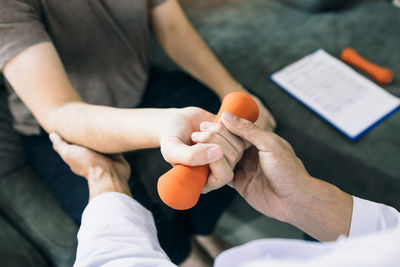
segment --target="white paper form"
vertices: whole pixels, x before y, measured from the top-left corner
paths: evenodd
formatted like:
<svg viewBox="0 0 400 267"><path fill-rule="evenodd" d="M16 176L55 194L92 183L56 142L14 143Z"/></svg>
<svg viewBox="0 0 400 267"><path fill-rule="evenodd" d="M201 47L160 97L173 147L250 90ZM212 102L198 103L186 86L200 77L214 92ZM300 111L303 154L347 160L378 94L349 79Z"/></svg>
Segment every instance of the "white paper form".
<svg viewBox="0 0 400 267"><path fill-rule="evenodd" d="M400 102L399 98L395 97L342 62L321 49L271 75L271 80L294 97L318 114L351 139L356 140L379 122L400 108Z"/></svg>

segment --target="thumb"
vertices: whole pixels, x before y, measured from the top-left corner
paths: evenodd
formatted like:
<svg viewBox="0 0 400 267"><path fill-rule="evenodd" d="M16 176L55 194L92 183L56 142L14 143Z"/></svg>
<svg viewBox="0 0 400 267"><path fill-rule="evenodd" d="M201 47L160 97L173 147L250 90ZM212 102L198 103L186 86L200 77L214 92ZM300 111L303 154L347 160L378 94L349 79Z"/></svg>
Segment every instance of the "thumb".
<svg viewBox="0 0 400 267"><path fill-rule="evenodd" d="M221 120L226 128L231 132L247 141L253 145L259 150L264 152L268 151L273 144L273 134L260 128L253 123L247 120L238 117L228 112L224 112L221 117Z"/></svg>
<svg viewBox="0 0 400 267"><path fill-rule="evenodd" d="M161 152L163 156L166 161L172 164L183 164L188 166L192 166L205 165L215 161L219 159L223 156L223 149L219 145L213 144L197 144L190 146L181 141L178 137L167 137L161 144Z"/></svg>
<svg viewBox="0 0 400 267"><path fill-rule="evenodd" d="M51 140L53 147L53 148L60 156L63 160L67 153L68 147L67 143L61 139L61 138L58 134L54 133L50 133L49 138Z"/></svg>
<svg viewBox="0 0 400 267"><path fill-rule="evenodd" d="M50 133L49 137L52 143L53 147L53 148L59 155L66 164L72 168L75 165L79 162L79 163L84 164L86 163L84 155L86 148L81 147L76 145L72 145L63 140L58 134L54 133Z"/></svg>

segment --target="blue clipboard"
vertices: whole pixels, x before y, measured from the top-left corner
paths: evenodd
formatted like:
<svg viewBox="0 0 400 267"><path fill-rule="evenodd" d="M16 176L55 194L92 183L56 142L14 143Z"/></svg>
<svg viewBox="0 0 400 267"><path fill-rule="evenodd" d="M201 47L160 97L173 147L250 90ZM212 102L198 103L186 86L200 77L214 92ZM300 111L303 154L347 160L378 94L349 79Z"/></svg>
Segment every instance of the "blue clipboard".
<svg viewBox="0 0 400 267"><path fill-rule="evenodd" d="M284 91L289 95L305 106L309 109L316 114L330 125L336 129L342 134L348 138L353 141L357 141L367 133L370 131L379 124L399 110L400 110L400 103L398 106L391 110L373 123L357 135L355 136L351 136L335 125L336 124L324 116L316 110L311 106L307 104L297 97L291 93L288 89L283 86L278 82L274 80L273 75L279 72L280 72L280 70L273 73L269 76L269 80L272 82ZM311 55L319 50L316 50L309 54Z"/></svg>

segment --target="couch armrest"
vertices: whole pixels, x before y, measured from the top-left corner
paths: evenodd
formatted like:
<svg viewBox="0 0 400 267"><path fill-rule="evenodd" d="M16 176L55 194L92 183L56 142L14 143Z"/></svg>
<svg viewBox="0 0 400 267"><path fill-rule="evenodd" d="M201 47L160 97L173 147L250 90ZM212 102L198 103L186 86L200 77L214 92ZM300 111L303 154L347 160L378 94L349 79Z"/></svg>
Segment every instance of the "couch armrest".
<svg viewBox="0 0 400 267"><path fill-rule="evenodd" d="M29 167L25 166L5 176L0 177L0 207L2 211L18 230L30 239L33 244L56 266L72 266L74 261L77 243L76 237L78 228L76 224L64 213L42 183Z"/></svg>
<svg viewBox="0 0 400 267"><path fill-rule="evenodd" d="M0 90L0 203L0 211L15 228L36 246L52 265L59 266L72 266L74 261L77 242L76 238L78 227L62 210L33 171L26 163L22 147L20 143L18 135L13 129L11 116L8 109L7 100L7 92L4 90Z"/></svg>
<svg viewBox="0 0 400 267"><path fill-rule="evenodd" d="M11 226L5 218L0 217L0 260L3 266L21 266L32 267L41 266L45 267L49 266L45 259L40 254L32 245L31 243L22 236L18 232L15 228Z"/></svg>

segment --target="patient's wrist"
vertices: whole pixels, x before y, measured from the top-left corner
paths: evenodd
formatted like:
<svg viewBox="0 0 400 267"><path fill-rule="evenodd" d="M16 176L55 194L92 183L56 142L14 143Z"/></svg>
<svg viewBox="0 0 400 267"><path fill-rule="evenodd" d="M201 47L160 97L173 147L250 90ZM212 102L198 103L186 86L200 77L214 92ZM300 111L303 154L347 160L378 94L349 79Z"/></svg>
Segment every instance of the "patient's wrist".
<svg viewBox="0 0 400 267"><path fill-rule="evenodd" d="M169 108L165 109L159 109L160 112L156 120L151 123L155 128L156 126L157 138L157 142L156 147L161 147L162 142L164 137L165 138L168 134L168 132L174 123L181 122L182 114L182 109L178 108Z"/></svg>
<svg viewBox="0 0 400 267"><path fill-rule="evenodd" d="M91 168L89 172L88 180L89 192L89 201L95 197L103 193L110 192L116 192L128 195L128 196L132 197L128 184L126 180L118 176L114 170L101 167L97 167L95 168Z"/></svg>

